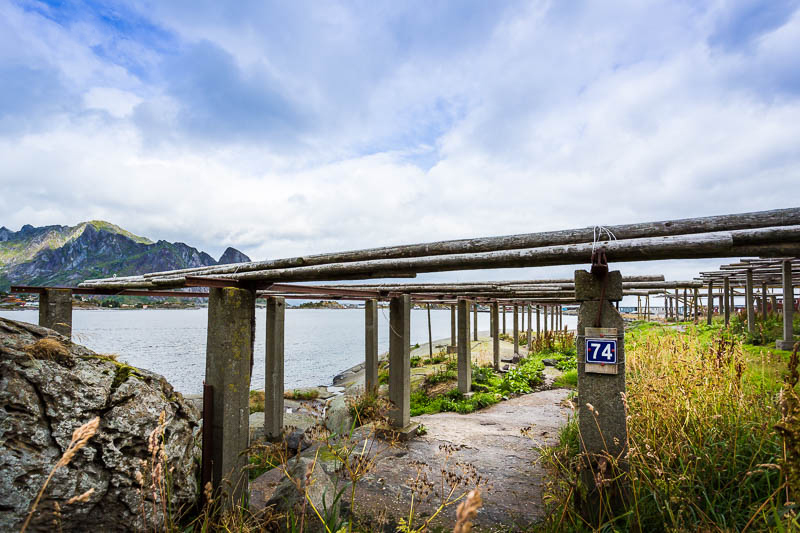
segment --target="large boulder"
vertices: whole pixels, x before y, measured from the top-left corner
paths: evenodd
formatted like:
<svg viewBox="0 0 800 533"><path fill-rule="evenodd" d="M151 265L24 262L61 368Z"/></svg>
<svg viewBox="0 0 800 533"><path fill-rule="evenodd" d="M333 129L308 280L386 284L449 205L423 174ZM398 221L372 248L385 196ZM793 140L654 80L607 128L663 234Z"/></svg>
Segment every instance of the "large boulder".
<svg viewBox="0 0 800 533"><path fill-rule="evenodd" d="M113 357L99 355L48 329L0 318L0 497L0 531L18 531L46 478L69 445L74 430L98 416L100 420L98 431L66 466L59 468L51 479L35 512L29 530L56 530L60 527L64 531L129 531L161 529L164 502L174 515L194 504L197 494L196 467L200 452L195 439L200 425L197 412L162 376L117 362ZM94 489L85 501L66 503L72 497L86 493ZM158 470L168 473L158 481ZM166 491L152 490L156 488L170 486Z"/></svg>

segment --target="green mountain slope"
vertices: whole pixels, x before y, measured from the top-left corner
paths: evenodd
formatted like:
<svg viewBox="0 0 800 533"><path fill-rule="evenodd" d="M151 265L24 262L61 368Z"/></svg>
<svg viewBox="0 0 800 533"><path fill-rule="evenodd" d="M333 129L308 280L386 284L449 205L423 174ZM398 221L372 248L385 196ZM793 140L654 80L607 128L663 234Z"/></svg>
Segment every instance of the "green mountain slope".
<svg viewBox="0 0 800 533"><path fill-rule="evenodd" d="M34 227L26 224L17 232L13 232L4 227L0 227L0 290L8 290L9 285L72 285L89 278L130 275L158 271L213 265L219 264L211 256L183 243L173 243L163 240L153 242L105 221L91 221L72 226L56 226ZM221 262L230 262L232 258L242 261L249 261L249 257L230 247L223 255Z"/></svg>

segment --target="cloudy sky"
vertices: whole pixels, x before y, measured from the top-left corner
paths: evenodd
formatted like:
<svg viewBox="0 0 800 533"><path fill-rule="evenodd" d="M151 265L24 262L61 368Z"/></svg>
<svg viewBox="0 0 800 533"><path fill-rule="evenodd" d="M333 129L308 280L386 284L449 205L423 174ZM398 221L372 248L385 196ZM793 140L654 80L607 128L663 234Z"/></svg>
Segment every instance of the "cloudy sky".
<svg viewBox="0 0 800 533"><path fill-rule="evenodd" d="M217 256L230 244L256 259L402 243L699 216L800 205L800 6L797 1L465 1L293 1L45 2L0 0L0 224L16 230L24 224L70 224L103 218L149 238L183 241ZM626 272L664 270L670 278L684 278L720 261L625 266ZM573 267L522 272L450 273L450 279L569 274Z"/></svg>

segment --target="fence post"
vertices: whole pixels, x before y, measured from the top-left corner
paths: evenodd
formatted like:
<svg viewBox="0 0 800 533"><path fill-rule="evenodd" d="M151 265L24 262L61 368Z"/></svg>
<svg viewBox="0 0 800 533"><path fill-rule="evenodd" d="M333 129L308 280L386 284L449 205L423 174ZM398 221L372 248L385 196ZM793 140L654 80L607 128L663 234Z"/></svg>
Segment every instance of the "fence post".
<svg viewBox="0 0 800 533"><path fill-rule="evenodd" d="M627 479L619 474L629 468L625 459L627 448L626 407L622 399L626 389L625 373L624 322L620 314L610 302L622 300L622 277L619 271L608 272L605 279L579 269L575 274L576 300L580 302L577 331L579 420L580 439L585 462L582 478L587 490L586 500L581 503L581 514L591 523L595 523L600 515L600 509L609 506L612 517L625 508L628 490ZM607 484L596 482L601 477ZM587 359L601 362L587 362Z"/></svg>

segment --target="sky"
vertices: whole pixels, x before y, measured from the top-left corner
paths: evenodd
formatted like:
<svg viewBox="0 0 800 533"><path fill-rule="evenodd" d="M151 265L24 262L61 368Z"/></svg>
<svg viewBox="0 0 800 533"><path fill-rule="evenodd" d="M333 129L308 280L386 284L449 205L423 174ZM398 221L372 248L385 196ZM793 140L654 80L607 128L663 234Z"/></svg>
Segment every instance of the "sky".
<svg viewBox="0 0 800 533"><path fill-rule="evenodd" d="M532 232L794 207L800 204L800 9L799 1L455 1L214 1L48 2L0 0L0 224L17 231L22 225L74 224L91 219L105 219L147 238L186 242L217 257L230 245L257 259L447 239ZM510 279L570 276L575 266L505 271L463 272L423 276L432 280ZM688 279L722 260L621 264L622 273L664 273L668 279Z"/></svg>

